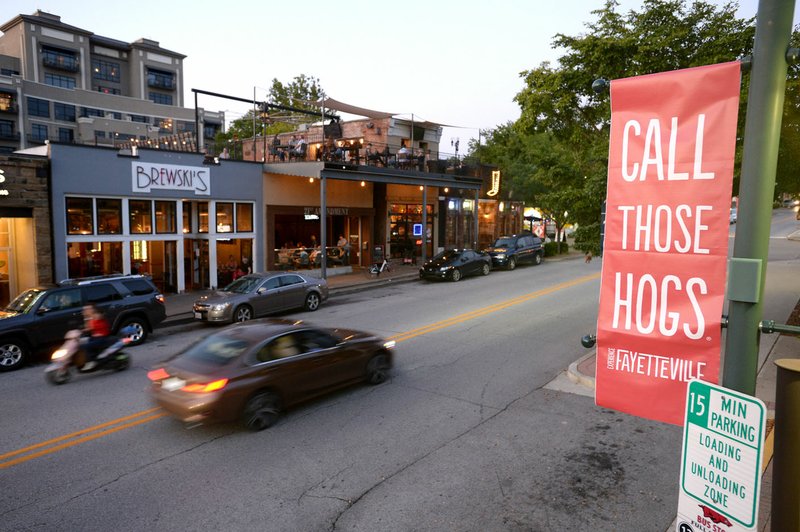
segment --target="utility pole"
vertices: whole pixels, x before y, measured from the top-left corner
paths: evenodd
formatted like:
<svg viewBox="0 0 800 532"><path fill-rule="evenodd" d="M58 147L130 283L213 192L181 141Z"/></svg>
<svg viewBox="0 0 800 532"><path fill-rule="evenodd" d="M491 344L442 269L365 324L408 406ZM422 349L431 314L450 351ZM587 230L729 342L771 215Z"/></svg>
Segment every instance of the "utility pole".
<svg viewBox="0 0 800 532"><path fill-rule="evenodd" d="M746 120L739 205L739 215L728 283L729 314L723 374L723 386L755 396L759 339L759 324L763 315L763 292L765 281L773 200L787 71L787 56L792 27L795 0L759 0Z"/></svg>

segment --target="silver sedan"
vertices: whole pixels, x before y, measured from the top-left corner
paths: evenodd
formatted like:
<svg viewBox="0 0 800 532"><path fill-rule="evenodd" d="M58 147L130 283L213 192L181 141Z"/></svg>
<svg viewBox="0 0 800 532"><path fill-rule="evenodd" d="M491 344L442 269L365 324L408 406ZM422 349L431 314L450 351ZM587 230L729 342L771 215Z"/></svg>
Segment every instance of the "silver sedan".
<svg viewBox="0 0 800 532"><path fill-rule="evenodd" d="M241 277L225 287L195 301L193 308L195 319L210 322L240 322L283 311L301 308L314 312L328 297L328 288L326 280L290 272L267 272L251 274Z"/></svg>

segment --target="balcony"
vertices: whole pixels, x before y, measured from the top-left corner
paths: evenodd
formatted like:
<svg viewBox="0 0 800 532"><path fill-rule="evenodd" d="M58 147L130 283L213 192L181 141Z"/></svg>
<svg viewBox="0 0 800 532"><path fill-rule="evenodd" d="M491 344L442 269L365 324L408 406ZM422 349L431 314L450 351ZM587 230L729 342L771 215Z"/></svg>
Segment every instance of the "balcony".
<svg viewBox="0 0 800 532"><path fill-rule="evenodd" d="M161 89L168 90L175 90L175 83L174 79L165 77L155 76L149 75L147 83L148 87Z"/></svg>
<svg viewBox="0 0 800 532"><path fill-rule="evenodd" d="M2 101L0 101L0 113L17 114L18 112L18 106L15 102L8 103L4 105Z"/></svg>
<svg viewBox="0 0 800 532"><path fill-rule="evenodd" d="M80 64L77 58L60 55L44 54L42 57L42 64L46 67L58 70L74 73L80 71Z"/></svg>
<svg viewBox="0 0 800 532"><path fill-rule="evenodd" d="M12 141L19 142L20 138L20 134L17 132L3 131L5 130L0 129L0 141Z"/></svg>

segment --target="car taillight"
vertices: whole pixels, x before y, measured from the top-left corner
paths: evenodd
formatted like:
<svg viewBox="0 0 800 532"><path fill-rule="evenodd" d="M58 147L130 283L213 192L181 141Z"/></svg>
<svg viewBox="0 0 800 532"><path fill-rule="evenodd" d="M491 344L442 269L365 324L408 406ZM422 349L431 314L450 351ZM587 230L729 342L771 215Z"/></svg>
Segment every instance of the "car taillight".
<svg viewBox="0 0 800 532"><path fill-rule="evenodd" d="M163 295L162 294L158 294L155 296L155 300L162 304L165 304L165 299Z"/></svg>
<svg viewBox="0 0 800 532"><path fill-rule="evenodd" d="M158 381L166 379L170 376L163 367L158 369L152 370L147 373L147 377L152 381Z"/></svg>
<svg viewBox="0 0 800 532"><path fill-rule="evenodd" d="M189 384L183 387L182 391L186 392L197 393L206 393L223 389L226 385L229 379L220 379L205 384L201 383Z"/></svg>

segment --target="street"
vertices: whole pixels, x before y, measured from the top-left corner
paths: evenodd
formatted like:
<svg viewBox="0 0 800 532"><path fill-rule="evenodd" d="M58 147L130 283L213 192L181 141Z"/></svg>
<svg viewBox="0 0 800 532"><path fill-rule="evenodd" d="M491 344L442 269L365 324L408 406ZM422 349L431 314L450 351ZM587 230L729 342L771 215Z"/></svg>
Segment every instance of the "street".
<svg viewBox="0 0 800 532"><path fill-rule="evenodd" d="M676 514L682 429L598 408L580 385L560 391L546 386L586 352L579 337L594 331L602 261L565 260L465 279L457 284L413 282L333 298L316 312L286 314L322 325L361 328L397 340L396 363L391 380L379 386L356 386L289 411L273 428L254 434L232 424L187 429L150 404L144 392L148 368L214 329L197 325L181 332L157 331L145 345L129 349L134 364L127 372L84 375L59 388L46 384L42 365L0 375L3 429L0 440L0 529L7 530L403 530L609 530L664 531ZM784 239L799 223L776 211L771 257L768 272L766 318L785 320L800 295L797 271L800 243Z"/></svg>

